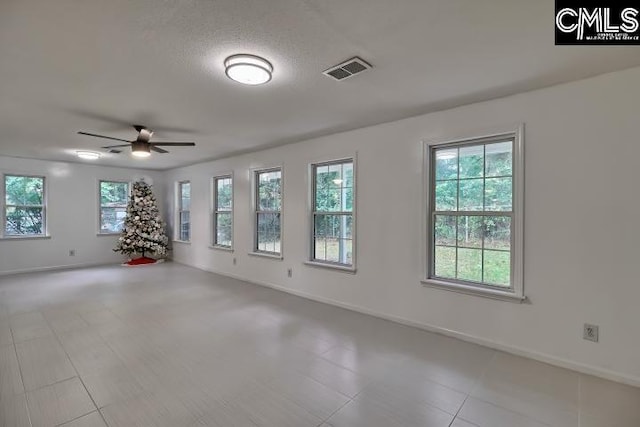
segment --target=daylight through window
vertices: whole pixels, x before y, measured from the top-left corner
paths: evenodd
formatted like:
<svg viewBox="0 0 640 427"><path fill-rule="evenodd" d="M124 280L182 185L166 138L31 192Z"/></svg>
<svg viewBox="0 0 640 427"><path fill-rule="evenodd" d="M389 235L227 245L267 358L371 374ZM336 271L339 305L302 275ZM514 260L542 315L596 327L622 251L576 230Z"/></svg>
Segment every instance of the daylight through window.
<svg viewBox="0 0 640 427"><path fill-rule="evenodd" d="M45 219L45 178L34 176L4 175L4 192L5 198L4 223L4 235L8 237L33 236L42 236L46 234Z"/></svg>
<svg viewBox="0 0 640 427"><path fill-rule="evenodd" d="M353 244L354 240L353 225L354 185L353 159L313 165L313 203L312 222L313 230L312 261L348 266L353 266Z"/></svg>

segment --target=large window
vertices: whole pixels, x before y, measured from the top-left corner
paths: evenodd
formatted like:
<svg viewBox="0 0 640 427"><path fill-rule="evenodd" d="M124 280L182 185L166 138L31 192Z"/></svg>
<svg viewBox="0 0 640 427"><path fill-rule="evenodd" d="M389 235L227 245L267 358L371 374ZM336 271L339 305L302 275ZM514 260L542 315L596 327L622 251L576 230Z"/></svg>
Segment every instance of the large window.
<svg viewBox="0 0 640 427"><path fill-rule="evenodd" d="M254 252L280 256L282 248L281 231L282 187L282 171L279 167L274 169L256 171L254 176L255 202L255 235Z"/></svg>
<svg viewBox="0 0 640 427"><path fill-rule="evenodd" d="M521 265L521 213L517 205L522 195L517 194L521 180L520 141L519 134L507 134L487 138L434 145L429 148L429 241L428 278L438 283L497 294L510 293L522 296Z"/></svg>
<svg viewBox="0 0 640 427"><path fill-rule="evenodd" d="M3 235L8 237L45 236L46 231L45 177L36 176L12 175L8 174L4 176L4 196L5 202Z"/></svg>
<svg viewBox="0 0 640 427"><path fill-rule="evenodd" d="M215 177L213 181L213 246L228 249L232 249L233 235L233 180L231 175Z"/></svg>
<svg viewBox="0 0 640 427"><path fill-rule="evenodd" d="M177 217L178 221L178 241L190 242L190 211L191 189L191 185L189 181L178 182L178 213Z"/></svg>
<svg viewBox="0 0 640 427"><path fill-rule="evenodd" d="M348 267L353 267L354 229L354 175L353 160L349 159L328 163L316 164L312 166L313 188L312 230L313 236L311 261Z"/></svg>
<svg viewBox="0 0 640 427"><path fill-rule="evenodd" d="M117 233L121 232L123 228L127 209L129 185L127 182L105 181L99 181L100 199L100 233L104 234Z"/></svg>

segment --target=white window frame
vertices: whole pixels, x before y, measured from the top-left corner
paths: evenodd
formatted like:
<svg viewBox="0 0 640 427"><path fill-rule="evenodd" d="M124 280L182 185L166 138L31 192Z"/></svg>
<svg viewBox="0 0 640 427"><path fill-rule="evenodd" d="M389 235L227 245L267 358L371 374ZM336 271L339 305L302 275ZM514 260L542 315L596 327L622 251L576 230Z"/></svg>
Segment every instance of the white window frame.
<svg viewBox="0 0 640 427"><path fill-rule="evenodd" d="M284 192L284 186L285 178L283 165L265 168L255 169L251 169L252 187L252 222L253 236L252 249L249 255L260 256L277 260L283 260L284 248L284 201L285 197ZM280 252L271 252L258 250L258 215L267 213L280 213ZM279 211L259 211L258 196L259 198L258 183L260 174L279 171L281 176L280 187L280 192L281 198Z"/></svg>
<svg viewBox="0 0 640 427"><path fill-rule="evenodd" d="M422 204L424 208L424 213L422 217L423 237L423 254L422 258L423 272L421 282L426 286L480 296L516 302L522 302L526 300L524 289L524 267L523 263L524 239L524 124L520 124L489 130L455 138L424 141L423 194L425 198ZM511 284L509 288L505 288L483 284L437 278L433 276L434 254L434 230L432 218L435 207L433 159L433 151L444 146L455 146L490 143L508 139L513 140L512 186L513 196L512 200L511 243Z"/></svg>
<svg viewBox="0 0 640 427"><path fill-rule="evenodd" d="M47 207L48 187L48 181L46 176L26 173L15 173L7 172L2 174L2 185L0 191L0 195L1 199L0 204L2 212L0 214L1 225L0 238L8 240L43 239L49 238L48 229L48 211ZM39 178L43 180L43 205L6 205L6 178L9 176L35 178ZM8 206L23 207L40 207L42 210L42 233L38 234L18 235L6 234L6 210Z"/></svg>
<svg viewBox="0 0 640 427"><path fill-rule="evenodd" d="M332 160L316 162L309 164L309 209L308 207L309 215L308 219L309 229L309 252L308 259L305 264L316 267L322 267L356 274L357 232L357 153L352 156L339 158ZM338 263L314 258L315 248L315 216L320 213L343 215L352 215L352 260L351 264ZM318 212L316 209L316 169L323 166L341 164L352 163L353 170L352 211L328 212Z"/></svg>
<svg viewBox="0 0 640 427"><path fill-rule="evenodd" d="M102 211L103 207L102 204L101 183L105 182L110 183L127 184L127 200L131 194L131 188L132 186L130 181L125 181L106 179L99 179L98 182L98 231L98 235L108 236L117 235L121 234L121 232L102 232ZM124 206L115 206L120 207L128 208L128 200Z"/></svg>
<svg viewBox="0 0 640 427"><path fill-rule="evenodd" d="M234 226L235 222L234 220L235 200L235 185L233 173L226 173L224 174L217 175L212 178L212 188L211 195L212 193L211 216L211 248L229 251L233 251L235 234ZM230 246L217 244L217 218L220 213L225 214L230 214L231 220L231 242ZM219 210L218 204L218 180L231 179L231 210Z"/></svg>
<svg viewBox="0 0 640 427"><path fill-rule="evenodd" d="M191 211L192 193L193 189L190 180L181 180L176 183L176 230L175 237L174 241L184 243L190 243L191 239ZM189 212L189 240L182 240L182 213ZM189 209L183 209L182 202L182 187L185 183L190 185L189 205Z"/></svg>

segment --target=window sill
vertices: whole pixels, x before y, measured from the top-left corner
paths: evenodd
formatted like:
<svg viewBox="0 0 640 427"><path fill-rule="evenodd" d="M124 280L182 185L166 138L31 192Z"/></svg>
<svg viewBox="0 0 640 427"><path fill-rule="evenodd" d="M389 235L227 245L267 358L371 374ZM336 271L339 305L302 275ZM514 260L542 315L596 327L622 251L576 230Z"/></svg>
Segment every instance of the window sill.
<svg viewBox="0 0 640 427"><path fill-rule="evenodd" d="M189 245L192 243L190 241L178 240L174 240L171 242L175 243L177 243Z"/></svg>
<svg viewBox="0 0 640 427"><path fill-rule="evenodd" d="M513 292L489 289L448 282L434 279L424 279L420 282L425 286L448 291L461 293L471 295L493 299L518 303L524 303L528 301L526 296L522 296L514 293Z"/></svg>
<svg viewBox="0 0 640 427"><path fill-rule="evenodd" d="M305 261L304 264L311 267L322 268L333 270L350 274L356 274L356 268L347 266L333 264L311 261Z"/></svg>
<svg viewBox="0 0 640 427"><path fill-rule="evenodd" d="M268 258L276 260L281 261L283 260L283 256L281 254L277 254L264 252L249 252L248 255L252 256Z"/></svg>
<svg viewBox="0 0 640 427"><path fill-rule="evenodd" d="M225 247L223 246L211 245L210 244L209 249L216 250L218 250L232 253L234 252L233 248Z"/></svg>
<svg viewBox="0 0 640 427"><path fill-rule="evenodd" d="M51 239L51 235L35 235L33 236L8 236L0 237L0 240L6 241L15 240L44 240Z"/></svg>
<svg viewBox="0 0 640 427"><path fill-rule="evenodd" d="M109 237L118 236L122 233L121 232L107 233L98 232L97 235L97 236L102 237Z"/></svg>

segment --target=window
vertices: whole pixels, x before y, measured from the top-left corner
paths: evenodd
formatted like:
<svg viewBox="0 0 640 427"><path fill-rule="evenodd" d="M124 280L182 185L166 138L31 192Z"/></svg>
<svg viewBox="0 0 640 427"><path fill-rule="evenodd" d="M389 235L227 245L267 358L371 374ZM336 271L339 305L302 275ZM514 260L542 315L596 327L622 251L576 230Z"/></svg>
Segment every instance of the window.
<svg viewBox="0 0 640 427"><path fill-rule="evenodd" d="M99 181L100 197L100 233L105 234L117 233L121 232L123 228L127 210L129 186L128 182Z"/></svg>
<svg viewBox="0 0 640 427"><path fill-rule="evenodd" d="M282 250L281 229L282 187L282 170L279 168L267 170L256 171L254 184L255 192L255 235L254 252L268 254L279 256Z"/></svg>
<svg viewBox="0 0 640 427"><path fill-rule="evenodd" d="M190 241L190 207L191 189L189 181L178 182L178 240L186 242Z"/></svg>
<svg viewBox="0 0 640 427"><path fill-rule="evenodd" d="M232 249L233 231L233 180L231 175L214 177L213 184L213 246L223 248Z"/></svg>
<svg viewBox="0 0 640 427"><path fill-rule="evenodd" d="M429 149L429 223L428 273L427 282L497 295L510 294L523 298L521 255L522 240L521 203L520 187L522 180L520 134L517 132L486 138L431 145Z"/></svg>
<svg viewBox="0 0 640 427"><path fill-rule="evenodd" d="M328 163L316 164L312 166L313 185L312 218L312 261L340 266L353 267L354 217L353 213L354 197L354 173L353 160L349 159Z"/></svg>
<svg viewBox="0 0 640 427"><path fill-rule="evenodd" d="M3 233L5 237L15 237L42 236L46 235L45 178L36 176L10 175L8 174L4 176L4 195L5 200Z"/></svg>

